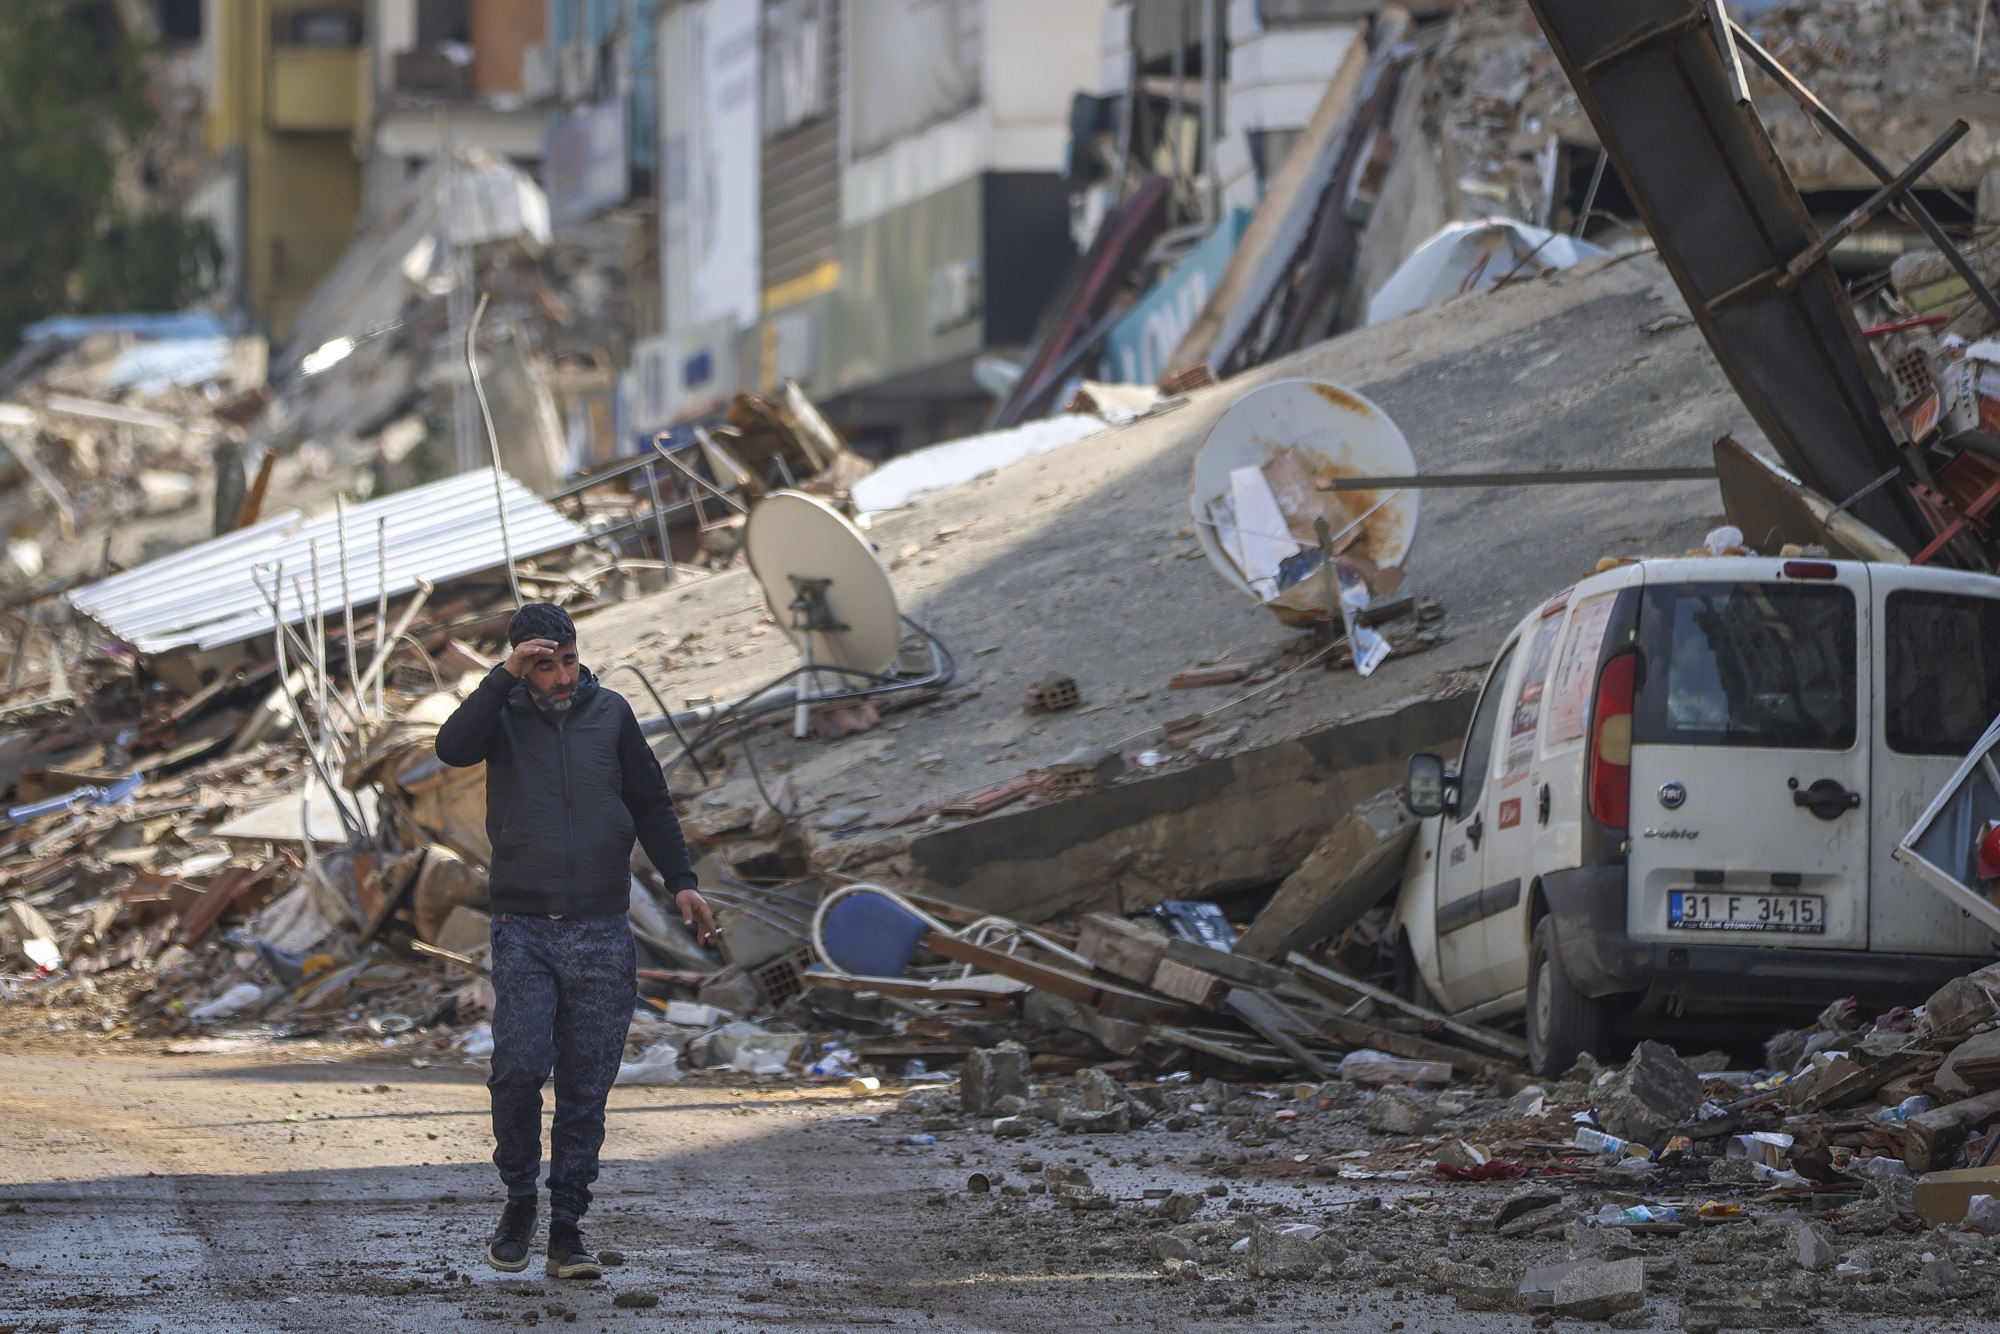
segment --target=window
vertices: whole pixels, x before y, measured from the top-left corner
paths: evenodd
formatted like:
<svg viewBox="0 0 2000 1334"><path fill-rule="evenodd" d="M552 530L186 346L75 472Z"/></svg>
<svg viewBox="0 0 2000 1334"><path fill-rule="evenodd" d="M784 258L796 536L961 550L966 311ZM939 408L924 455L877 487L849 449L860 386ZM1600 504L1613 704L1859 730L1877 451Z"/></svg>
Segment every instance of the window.
<svg viewBox="0 0 2000 1334"><path fill-rule="evenodd" d="M1890 749L1903 754L1963 757L2000 711L2000 600L1950 594L1898 591L1887 596L1885 614L1885 732Z"/></svg>
<svg viewBox="0 0 2000 1334"><path fill-rule="evenodd" d="M1493 746L1516 645L1509 645L1500 658L1481 697L1460 758L1458 819L1468 818L1476 809L1490 770Z"/></svg>
<svg viewBox="0 0 2000 1334"><path fill-rule="evenodd" d="M829 113L828 56L831 32L826 0L767 0L763 18L763 136L770 139Z"/></svg>
<svg viewBox="0 0 2000 1334"><path fill-rule="evenodd" d="M1635 743L1847 750L1855 741L1857 704L1856 613L1853 595L1846 588L1747 582L1652 585L1643 591L1640 642L1645 654L1634 725Z"/></svg>

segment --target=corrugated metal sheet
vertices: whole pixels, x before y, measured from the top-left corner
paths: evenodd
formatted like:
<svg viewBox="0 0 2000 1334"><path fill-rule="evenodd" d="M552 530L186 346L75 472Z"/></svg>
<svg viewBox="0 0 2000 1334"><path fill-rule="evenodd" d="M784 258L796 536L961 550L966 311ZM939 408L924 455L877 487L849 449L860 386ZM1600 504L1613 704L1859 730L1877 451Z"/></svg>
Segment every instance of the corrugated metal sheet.
<svg viewBox="0 0 2000 1334"><path fill-rule="evenodd" d="M285 620L294 625L309 619L296 590L303 587L308 605L313 597L312 544L319 544L319 604L331 616L341 605L339 520L333 512L310 518L291 511L70 593L69 603L113 635L145 654L225 647L273 632L273 617L258 584L270 591L274 570L283 567ZM492 470L475 471L351 507L347 514L351 589L357 609L373 608L379 593L378 520L387 519L387 586L391 597L412 592L419 577L435 583L504 566L505 556L496 516ZM589 533L503 474L502 483L514 557L518 560L588 541Z"/></svg>
<svg viewBox="0 0 2000 1334"><path fill-rule="evenodd" d="M763 140L761 154L762 285L767 289L807 273L835 258L840 216L838 117L831 112L840 103L841 0L822 0L816 8L821 84L815 104L826 109L821 114ZM766 52L766 78L773 77L771 52Z"/></svg>

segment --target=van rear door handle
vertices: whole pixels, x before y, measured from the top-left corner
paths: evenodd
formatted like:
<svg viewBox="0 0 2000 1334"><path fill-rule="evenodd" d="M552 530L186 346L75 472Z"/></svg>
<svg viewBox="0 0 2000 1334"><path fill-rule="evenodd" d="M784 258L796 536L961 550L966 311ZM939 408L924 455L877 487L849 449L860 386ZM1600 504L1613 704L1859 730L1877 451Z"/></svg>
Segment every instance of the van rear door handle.
<svg viewBox="0 0 2000 1334"><path fill-rule="evenodd" d="M1792 795L1795 806L1809 809L1819 819L1831 821L1847 811L1859 807L1862 800L1861 793L1844 789L1838 780L1828 778L1818 780L1802 790L1794 790Z"/></svg>
<svg viewBox="0 0 2000 1334"><path fill-rule="evenodd" d="M1543 784L1540 788L1538 798L1538 819L1540 824L1546 825L1550 819L1552 796L1549 784Z"/></svg>

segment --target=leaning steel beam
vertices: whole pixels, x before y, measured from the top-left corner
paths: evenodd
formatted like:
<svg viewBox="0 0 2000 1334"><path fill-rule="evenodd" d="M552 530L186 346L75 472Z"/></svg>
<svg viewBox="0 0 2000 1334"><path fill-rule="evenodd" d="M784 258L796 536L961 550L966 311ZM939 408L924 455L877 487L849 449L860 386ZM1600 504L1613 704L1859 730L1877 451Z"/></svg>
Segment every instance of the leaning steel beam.
<svg viewBox="0 0 2000 1334"><path fill-rule="evenodd" d="M1855 321L1851 304L1827 262L1816 262L1792 290L1756 290L1759 275L1782 272L1819 240L1802 201L1753 111L1740 103L1703 0L1528 0L1703 334L1753 417L1788 466L1817 492L1850 497L1893 467L1912 483L1929 481L1928 469L1894 416L1892 397ZM1855 502L1856 515L1912 554L1930 543L1934 532L1906 487L1884 487Z"/></svg>

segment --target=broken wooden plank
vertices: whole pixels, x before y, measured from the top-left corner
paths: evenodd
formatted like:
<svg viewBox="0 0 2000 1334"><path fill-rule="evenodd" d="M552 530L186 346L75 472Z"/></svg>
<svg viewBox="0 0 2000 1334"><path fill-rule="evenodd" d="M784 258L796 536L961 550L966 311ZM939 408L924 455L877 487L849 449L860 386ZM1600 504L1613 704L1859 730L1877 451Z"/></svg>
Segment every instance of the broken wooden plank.
<svg viewBox="0 0 2000 1334"><path fill-rule="evenodd" d="M1337 993L1344 991L1354 998L1365 998L1406 1015L1428 1022L1474 1046L1517 1061L1527 1059L1527 1046L1522 1040L1486 1027L1457 1020L1404 999L1363 980L1353 977L1294 950L1285 961L1308 981L1331 993L1336 1001L1350 998Z"/></svg>
<svg viewBox="0 0 2000 1334"><path fill-rule="evenodd" d="M1170 939L1162 932L1110 913L1090 913L1082 919L1077 952L1096 967L1123 979L1150 986Z"/></svg>
<svg viewBox="0 0 2000 1334"><path fill-rule="evenodd" d="M428 858L427 854L409 857L407 866L398 883L385 893L356 940L357 945L365 945L375 936L413 889Z"/></svg>
<svg viewBox="0 0 2000 1334"><path fill-rule="evenodd" d="M1258 662L1246 661L1185 669L1171 677L1168 683L1168 689L1173 690L1193 689L1234 683L1242 680L1263 664Z"/></svg>
<svg viewBox="0 0 2000 1334"><path fill-rule="evenodd" d="M1335 1072L1304 1045L1300 1038L1314 1032L1312 1026L1269 993L1247 988L1237 988L1229 991L1224 1001L1224 1008L1291 1057L1318 1079L1326 1081L1335 1077Z"/></svg>
<svg viewBox="0 0 2000 1334"><path fill-rule="evenodd" d="M1223 977L1236 985L1277 992L1301 990L1297 981L1285 968L1262 960L1173 937L1167 946L1166 957L1181 964Z"/></svg>
<svg viewBox="0 0 2000 1334"><path fill-rule="evenodd" d="M1190 1015L1190 1008L1182 1002L1114 986L1074 972L974 944L943 932L931 931L924 937L924 947L942 956L1017 980L1092 1008L1107 1016L1144 1022L1169 1022Z"/></svg>
<svg viewBox="0 0 2000 1334"><path fill-rule="evenodd" d="M1973 1132L1982 1130L2000 1121L2000 1090L1930 1110L1910 1117L1906 1123L1904 1159L1910 1170L1917 1175L1950 1167L1959 1149Z"/></svg>
<svg viewBox="0 0 2000 1334"><path fill-rule="evenodd" d="M1505 1067L1492 1057L1327 1012L1313 1012L1306 1016L1315 1024L1318 1032L1350 1046L1371 1048L1414 1060L1446 1062L1458 1069L1471 1069L1491 1073Z"/></svg>
<svg viewBox="0 0 2000 1334"><path fill-rule="evenodd" d="M289 860L281 855L269 859L260 867L233 866L225 868L183 912L177 938L183 946L195 943L208 933L235 902L255 886L276 876Z"/></svg>
<svg viewBox="0 0 2000 1334"><path fill-rule="evenodd" d="M1170 1044L1216 1057L1249 1067L1288 1071L1295 1067L1295 1062L1283 1053L1201 1032L1168 1025L1154 1025L1147 1029L1149 1036Z"/></svg>
<svg viewBox="0 0 2000 1334"><path fill-rule="evenodd" d="M1192 967L1171 958L1162 958L1151 981L1152 989L1206 1010L1216 1010L1229 983L1216 974Z"/></svg>
<svg viewBox="0 0 2000 1334"><path fill-rule="evenodd" d="M1796 1110L1803 1114L1840 1106L1875 1092L1890 1082L1912 1072L1929 1060L1937 1059L1937 1053L1924 1048L1907 1048L1882 1057L1866 1065L1850 1061L1854 1067L1828 1080L1820 1081L1803 1090L1794 1104Z"/></svg>

